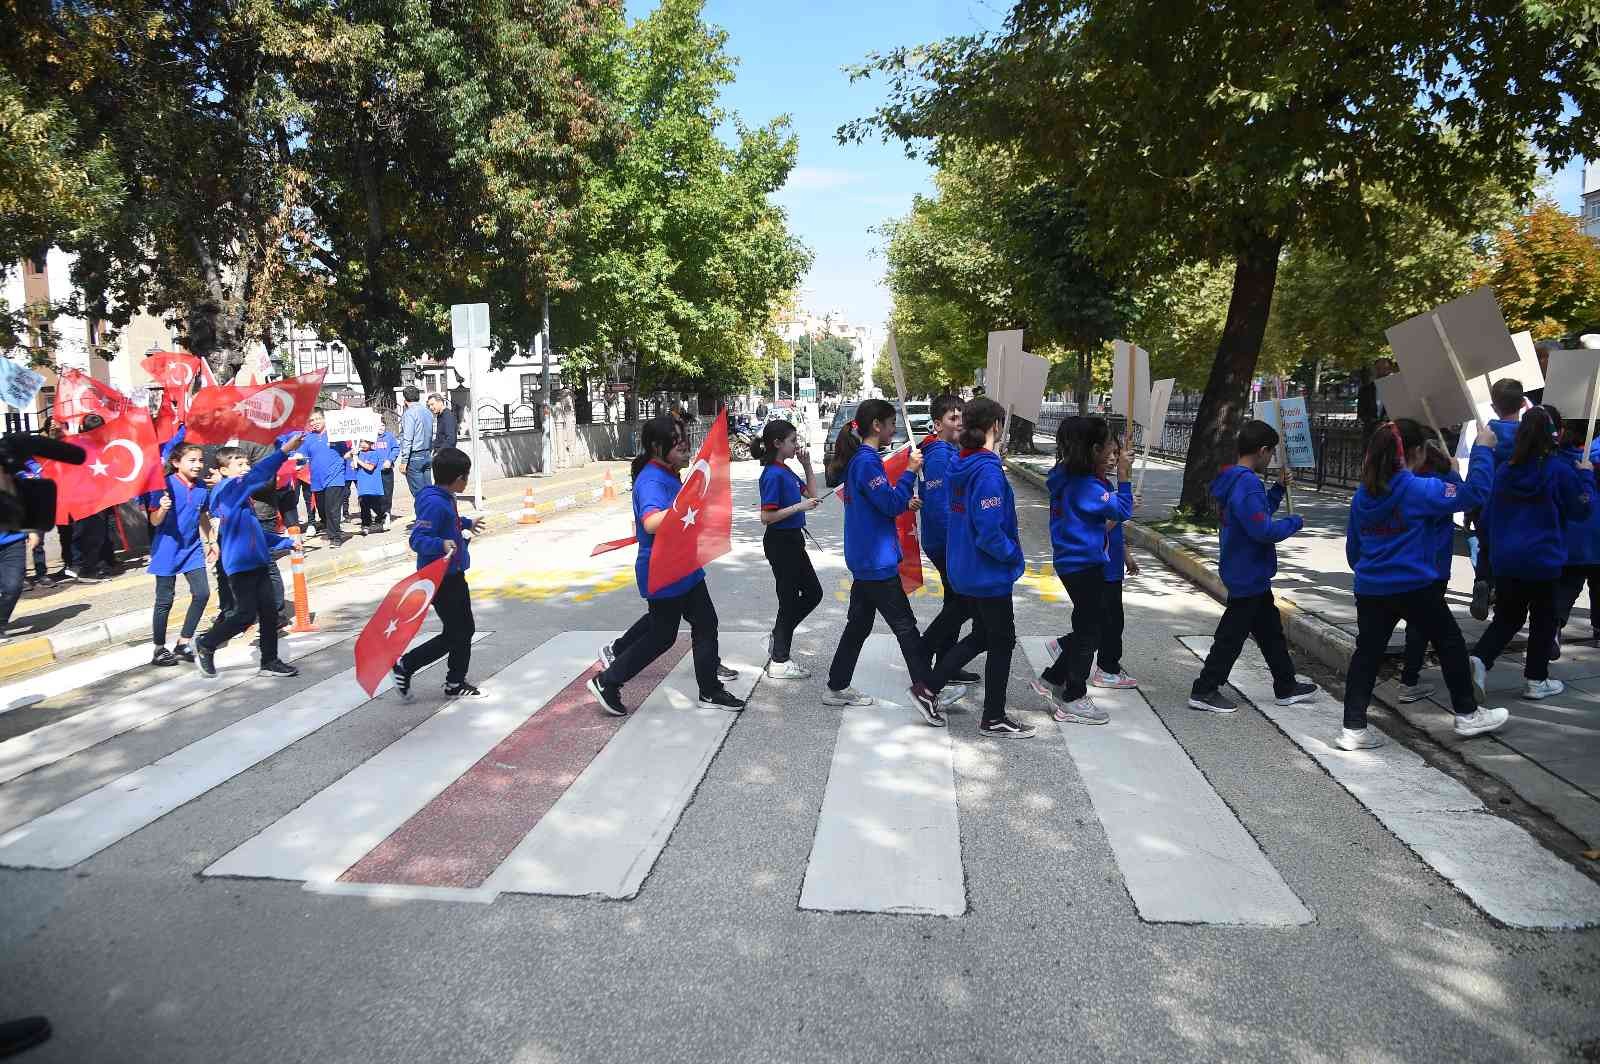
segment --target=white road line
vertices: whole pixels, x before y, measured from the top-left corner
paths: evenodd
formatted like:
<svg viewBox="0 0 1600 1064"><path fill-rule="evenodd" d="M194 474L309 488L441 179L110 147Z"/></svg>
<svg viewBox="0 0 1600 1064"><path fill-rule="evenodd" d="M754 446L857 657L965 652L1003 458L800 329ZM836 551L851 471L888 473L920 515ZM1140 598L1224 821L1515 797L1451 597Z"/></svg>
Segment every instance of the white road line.
<svg viewBox="0 0 1600 1064"><path fill-rule="evenodd" d="M952 741L948 729L927 727L908 695L909 677L893 635L870 635L855 673L855 688L876 698L875 706L842 710L831 767L799 901L801 909L959 916L967 909L954 778Z"/></svg>
<svg viewBox="0 0 1600 1064"><path fill-rule="evenodd" d="M241 642L217 655L216 663L221 674L212 680L201 676L190 666L181 667L181 674L129 697L98 706L0 743L0 784L63 759L113 737L255 679L256 650ZM324 633L281 641L281 657L288 662L351 638L350 633ZM277 681L264 679L263 686Z"/></svg>
<svg viewBox="0 0 1600 1064"><path fill-rule="evenodd" d="M1112 719L1105 725L1059 724L1066 748L1083 780L1140 918L1152 922L1263 926L1293 926L1309 923L1314 917L1284 881L1229 806L1217 794L1185 750L1137 690L1096 690L1090 694ZM1019 639L1031 667L1040 675L1051 661L1042 636Z"/></svg>
<svg viewBox="0 0 1600 1064"><path fill-rule="evenodd" d="M371 700L358 683L352 668L261 710L140 769L123 776L5 834L0 836L0 867L70 868ZM378 689L378 697L391 688L393 681L386 676ZM479 632L474 637L474 643L493 633Z"/></svg>
<svg viewBox="0 0 1600 1064"><path fill-rule="evenodd" d="M628 898L636 896L738 714L699 707L691 653L682 659L483 885L501 892ZM766 634L722 632L719 641L723 663L738 668L740 677L726 685L738 698L749 697L765 662Z"/></svg>
<svg viewBox="0 0 1600 1064"><path fill-rule="evenodd" d="M560 633L489 678L482 698L446 703L439 712L282 818L208 867L204 875L332 882L408 820L596 660L601 647L621 633L580 631Z"/></svg>
<svg viewBox="0 0 1600 1064"><path fill-rule="evenodd" d="M120 648L80 661L75 661L49 671L0 686L0 713L7 712L84 687L99 683L113 676L150 664L153 651L151 644Z"/></svg>
<svg viewBox="0 0 1600 1064"><path fill-rule="evenodd" d="M1274 703L1270 674L1254 645L1248 645L1231 675L1231 684L1424 861L1494 919L1513 927L1535 929L1573 928L1600 924L1600 886L1547 850L1524 829L1489 812L1475 794L1447 774L1427 764L1417 753L1395 742L1373 750L1345 752L1332 745L1342 725L1342 705L1326 694L1311 702L1283 708ZM1202 659L1211 650L1211 637L1181 637L1180 642ZM1515 718L1504 729L1514 734Z"/></svg>
<svg viewBox="0 0 1600 1064"><path fill-rule="evenodd" d="M472 889L395 884L382 884L309 881L301 885L302 889L311 893L335 896L352 896L385 901L436 901L490 904L497 898L497 892L482 888Z"/></svg>

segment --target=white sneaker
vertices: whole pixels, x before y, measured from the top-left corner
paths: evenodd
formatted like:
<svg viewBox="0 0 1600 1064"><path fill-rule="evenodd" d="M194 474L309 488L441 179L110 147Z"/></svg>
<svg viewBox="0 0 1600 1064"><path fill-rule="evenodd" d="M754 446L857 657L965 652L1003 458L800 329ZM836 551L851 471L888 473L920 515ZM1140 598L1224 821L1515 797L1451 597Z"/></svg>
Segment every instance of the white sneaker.
<svg viewBox="0 0 1600 1064"><path fill-rule="evenodd" d="M939 692L939 707L945 708L953 705L965 697L970 689L967 685L950 684Z"/></svg>
<svg viewBox="0 0 1600 1064"><path fill-rule="evenodd" d="M1133 689L1139 687L1138 680L1125 673L1105 673L1096 666L1091 674L1089 685L1097 688L1108 689Z"/></svg>
<svg viewBox="0 0 1600 1064"><path fill-rule="evenodd" d="M767 676L774 679L806 679L812 675L811 671L791 661L769 662L766 668Z"/></svg>
<svg viewBox="0 0 1600 1064"><path fill-rule="evenodd" d="M1479 702L1488 701L1485 687L1487 669L1484 663L1475 656L1469 656L1469 665L1474 692Z"/></svg>
<svg viewBox="0 0 1600 1064"><path fill-rule="evenodd" d="M1432 693L1435 689L1435 685L1431 683L1419 683L1415 685L1397 684L1398 690L1398 701L1402 703L1410 703L1422 700Z"/></svg>
<svg viewBox="0 0 1600 1064"><path fill-rule="evenodd" d="M1532 700L1540 700L1561 694L1565 689L1564 682L1554 679L1536 680L1525 680L1523 692L1524 698Z"/></svg>
<svg viewBox="0 0 1600 1064"><path fill-rule="evenodd" d="M1509 716L1508 710L1501 708L1480 708L1468 716L1456 715L1454 727L1457 735L1467 737L1489 732L1500 728L1507 720Z"/></svg>
<svg viewBox="0 0 1600 1064"><path fill-rule="evenodd" d="M826 706L845 707L862 707L874 705L874 699L870 696L865 695L851 687L837 691L826 688L821 697L821 703Z"/></svg>
<svg viewBox="0 0 1600 1064"><path fill-rule="evenodd" d="M1059 657L1061 652L1061 648L1060 641L1056 638L1050 638L1046 644L1046 650L1049 657L1053 660Z"/></svg>
<svg viewBox="0 0 1600 1064"><path fill-rule="evenodd" d="M1341 733L1335 741L1340 748L1349 751L1374 748L1384 745L1386 740L1382 734L1369 726L1358 730L1347 728L1342 728Z"/></svg>

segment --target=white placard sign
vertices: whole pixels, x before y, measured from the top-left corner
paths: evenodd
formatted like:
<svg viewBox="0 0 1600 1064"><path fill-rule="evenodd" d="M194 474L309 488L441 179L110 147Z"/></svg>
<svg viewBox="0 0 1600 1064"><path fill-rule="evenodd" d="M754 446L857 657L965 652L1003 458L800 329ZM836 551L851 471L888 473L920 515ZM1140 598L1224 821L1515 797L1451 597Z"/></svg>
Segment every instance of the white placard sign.
<svg viewBox="0 0 1600 1064"><path fill-rule="evenodd" d="M1146 429L1147 449L1159 448L1163 440L1166 419L1175 382L1174 377L1155 381L1151 389L1150 410L1150 421Z"/></svg>
<svg viewBox="0 0 1600 1064"><path fill-rule="evenodd" d="M1386 336L1414 396L1433 402L1434 397L1452 391L1461 394L1461 378L1469 379L1489 374L1520 359L1491 288L1485 287L1386 329ZM1442 422L1454 420L1435 410ZM1473 416L1470 411L1463 414L1462 421ZM1457 367L1452 367L1452 352Z"/></svg>
<svg viewBox="0 0 1600 1064"><path fill-rule="evenodd" d="M1283 439L1287 452L1289 465L1294 468L1314 468L1316 464L1310 423L1303 396L1278 400L1259 401L1255 406L1255 417L1273 426ZM1281 405L1284 424L1280 426L1277 421L1277 408Z"/></svg>
<svg viewBox="0 0 1600 1064"><path fill-rule="evenodd" d="M1013 354L1008 349L1007 356L1009 363L1006 374L1005 398L1000 402L1010 410L1013 417L1037 424L1040 415L1050 367L1049 361L1042 357L1020 350Z"/></svg>
<svg viewBox="0 0 1600 1064"><path fill-rule="evenodd" d="M990 331L987 336L987 354L985 374L986 394L1004 405L997 394L1004 389L1001 362L1001 351L1021 352L1023 348L1023 330L1018 330Z"/></svg>
<svg viewBox="0 0 1600 1064"><path fill-rule="evenodd" d="M1558 350L1550 351L1542 399L1557 408L1565 419L1586 418L1592 395L1596 376L1600 371L1600 350Z"/></svg>
<svg viewBox="0 0 1600 1064"><path fill-rule="evenodd" d="M1379 399L1387 416L1391 419L1408 418L1426 425L1427 421L1424 409L1406 386L1404 374L1396 373L1377 379L1376 384Z"/></svg>
<svg viewBox="0 0 1600 1064"><path fill-rule="evenodd" d="M45 381L44 376L7 358L0 357L0 400L19 410L30 405Z"/></svg>
<svg viewBox="0 0 1600 1064"><path fill-rule="evenodd" d="M1525 392L1542 388L1546 385L1545 377L1538 360L1537 351L1530 332L1524 331L1511 336L1512 341L1518 356L1515 364L1505 366L1488 375L1491 383L1507 377L1518 380L1523 386Z"/></svg>
<svg viewBox="0 0 1600 1064"><path fill-rule="evenodd" d="M457 349L465 350L487 347L490 339L489 330L489 308L487 302L474 304L457 304L451 306L452 324L452 346Z"/></svg>
<svg viewBox="0 0 1600 1064"><path fill-rule="evenodd" d="M382 432L381 416L378 411L366 408L348 408L328 411L324 413L326 437L331 442L355 442L363 440L375 441Z"/></svg>
<svg viewBox="0 0 1600 1064"><path fill-rule="evenodd" d="M1131 417L1135 423L1146 426L1150 424L1150 392L1151 388L1148 352L1127 341L1115 340L1114 346L1113 386L1111 395L1112 412L1126 417L1130 415L1129 405L1131 393L1133 406Z"/></svg>

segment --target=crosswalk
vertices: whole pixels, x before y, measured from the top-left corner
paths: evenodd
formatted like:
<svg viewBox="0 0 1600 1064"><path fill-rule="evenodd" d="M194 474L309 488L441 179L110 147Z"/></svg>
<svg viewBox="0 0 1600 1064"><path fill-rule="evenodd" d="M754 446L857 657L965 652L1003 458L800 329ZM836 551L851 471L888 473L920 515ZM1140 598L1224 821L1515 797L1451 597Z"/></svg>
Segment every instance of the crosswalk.
<svg viewBox="0 0 1600 1064"><path fill-rule="evenodd" d="M638 898L705 779L738 726L740 715L699 707L688 640L684 637L627 688L635 712L617 719L599 712L584 688L612 631L565 631L519 653L485 681L486 698L448 701L378 750L313 785L204 856L204 879L288 881L312 893L479 903L517 893L622 900ZM340 720L395 705L387 683L369 698L347 666L290 695L253 675L247 647L219 654L222 676L210 682L186 672L0 743L0 867L69 870L128 844L157 820L211 794ZM1097 692L1113 719L1103 727L1046 724L1035 741L1006 744L1002 754L1048 762L1081 779L1132 908L1145 922L1294 929L1317 919L1298 885L1285 879L1243 815L1215 791L1205 772L1141 691ZM817 711L838 717L805 866L795 869L799 908L837 916L880 913L963 919L974 911L963 861L960 753L964 743L987 743L965 727L928 728L909 702L905 670L892 635L876 634L863 649L855 683L878 700L872 707ZM1600 924L1600 887L1545 850L1521 827L1492 815L1470 791L1402 746L1347 755L1324 742L1337 706L1274 707L1263 665L1247 656L1235 672L1236 688L1417 855L1496 921L1513 927L1558 928ZM129 731L159 729L183 709L191 734L213 698L255 709L157 757L132 765L47 809L10 799L40 773L126 744ZM21 681L16 692L51 696L114 684L118 668L143 664L125 653ZM740 673L729 689L761 704L765 634L723 632L721 658ZM288 641L284 656L349 665L350 633L329 632ZM1018 660L1038 673L1049 661L1043 637L1023 637ZM1209 640L1185 637L1180 643L1202 656Z"/></svg>

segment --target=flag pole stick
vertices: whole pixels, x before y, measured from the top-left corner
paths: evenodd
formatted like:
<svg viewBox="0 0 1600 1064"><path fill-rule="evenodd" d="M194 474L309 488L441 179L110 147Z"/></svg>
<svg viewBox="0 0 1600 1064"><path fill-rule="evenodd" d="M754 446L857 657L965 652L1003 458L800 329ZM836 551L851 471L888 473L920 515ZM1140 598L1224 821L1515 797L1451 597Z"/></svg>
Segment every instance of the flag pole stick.
<svg viewBox="0 0 1600 1064"><path fill-rule="evenodd" d="M1278 446L1278 457L1281 471L1288 472L1288 457L1286 441L1286 430L1282 412L1282 401L1284 389L1283 379L1280 374L1276 379L1275 387L1274 408L1279 437ZM1286 513L1292 516L1294 512L1292 489L1285 483L1285 494L1284 498Z"/></svg>

